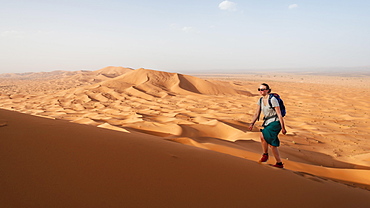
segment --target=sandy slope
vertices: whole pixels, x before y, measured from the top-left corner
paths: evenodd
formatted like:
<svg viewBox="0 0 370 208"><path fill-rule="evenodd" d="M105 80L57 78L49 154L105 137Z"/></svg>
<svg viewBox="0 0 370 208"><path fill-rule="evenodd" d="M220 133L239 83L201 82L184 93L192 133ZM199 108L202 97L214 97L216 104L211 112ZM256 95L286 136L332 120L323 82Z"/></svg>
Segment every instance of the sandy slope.
<svg viewBox="0 0 370 208"><path fill-rule="evenodd" d="M354 188L310 175L272 168L247 160L215 152L163 140L163 138L139 133L127 133L97 128L92 126L75 124L60 120L45 119L0 109L0 116L8 124L0 128L1 133L0 146L0 203L5 207L262 207L366 207L370 202L370 192L359 188Z"/></svg>
<svg viewBox="0 0 370 208"><path fill-rule="evenodd" d="M369 77L346 77L281 74L273 75L251 75L193 76L142 69L132 70L119 67L109 67L93 72L78 72L67 75L61 72L48 74L25 79L24 75L0 76L0 108L16 111L53 119L60 119L93 126L84 128L100 129L98 127L114 130L125 137L141 138L146 141L159 140L164 144L209 154L216 154L209 151L225 153L236 157L223 156L226 163L236 160L236 168L254 169L258 168L284 176L284 182L293 175L311 179L306 181L316 184L311 180L323 182L326 186L329 182L311 175L330 179L365 188L370 188L370 143L367 138L370 132L369 121ZM281 152L287 171L276 170L255 164L260 156L259 131L257 127L250 133L247 128L254 112L258 97L256 89L261 82L268 82L275 92L279 93L286 102L288 112L286 119L288 134L280 137L282 142ZM11 127L5 118L0 117L0 125L3 129ZM190 180L190 175L194 176L192 172L187 172ZM204 149L194 149L188 145ZM91 169L95 160L91 159ZM20 142L26 139L19 136ZM273 187L279 190L280 184ZM208 172L207 166L202 172ZM84 142L89 137L83 136ZM46 145L41 140L39 145ZM202 157L211 158L215 155ZM186 144L179 146L175 143ZM273 159L268 163L274 163Z"/></svg>

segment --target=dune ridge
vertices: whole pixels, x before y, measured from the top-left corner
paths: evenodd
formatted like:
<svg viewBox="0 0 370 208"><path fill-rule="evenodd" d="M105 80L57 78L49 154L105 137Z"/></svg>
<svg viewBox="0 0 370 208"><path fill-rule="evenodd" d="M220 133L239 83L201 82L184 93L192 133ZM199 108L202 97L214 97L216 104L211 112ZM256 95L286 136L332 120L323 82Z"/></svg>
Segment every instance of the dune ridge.
<svg viewBox="0 0 370 208"><path fill-rule="evenodd" d="M369 108L369 101L361 99L368 93L364 88L357 94L353 94L353 90L350 86L336 85L331 83L307 82L297 77L287 82L284 76L280 82L277 76L268 75L259 77L247 75L227 78L203 79L187 75L144 69L133 70L117 67L110 67L89 73L88 79L78 73L44 82L38 80L39 85L30 88L31 80L11 80L23 84L11 86L1 84L0 108L58 120L60 119L133 134L139 133L170 141L228 154L244 159L257 161L261 153L258 126L252 132L246 130L254 113L258 96L256 89L260 83L275 77L269 83L287 102L288 113L286 118L288 135L281 135L281 154L287 169L300 173L302 172L326 178L353 183L357 186L368 188L370 182L368 177L370 168L370 143L367 139L370 129L367 123L369 117L365 110ZM75 84L65 90L63 87L55 88L54 83L70 83L64 80L74 80ZM24 91L25 86L30 87L29 91ZM317 76L316 79L326 79Z"/></svg>
<svg viewBox="0 0 370 208"><path fill-rule="evenodd" d="M186 75L175 73L171 73L152 70L140 68L124 74L111 80L108 80L100 84L101 85L120 90L131 87L147 94L159 97L163 97L168 95L168 93L185 94L195 94L218 95L223 95L228 94L232 95L237 94L241 94L250 95L250 93L246 92L239 91L232 88L226 84L220 82L216 83L209 81Z"/></svg>

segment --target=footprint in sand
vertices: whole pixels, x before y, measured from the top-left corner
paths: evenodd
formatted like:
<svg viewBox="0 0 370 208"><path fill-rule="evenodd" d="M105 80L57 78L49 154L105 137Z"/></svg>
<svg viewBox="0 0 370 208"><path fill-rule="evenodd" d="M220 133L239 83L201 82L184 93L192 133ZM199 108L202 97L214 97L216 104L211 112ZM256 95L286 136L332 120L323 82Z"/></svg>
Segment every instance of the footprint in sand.
<svg viewBox="0 0 370 208"><path fill-rule="evenodd" d="M5 121L0 120L0 127L6 126L7 124L7 122Z"/></svg>

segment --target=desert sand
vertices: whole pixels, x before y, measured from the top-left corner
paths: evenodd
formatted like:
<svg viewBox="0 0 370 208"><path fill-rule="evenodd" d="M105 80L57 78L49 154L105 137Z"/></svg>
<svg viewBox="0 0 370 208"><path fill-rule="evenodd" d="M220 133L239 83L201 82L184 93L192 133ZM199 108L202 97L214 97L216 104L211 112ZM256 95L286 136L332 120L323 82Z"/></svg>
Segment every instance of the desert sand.
<svg viewBox="0 0 370 208"><path fill-rule="evenodd" d="M370 104L370 76L345 76L298 74L272 74L188 75L144 69L131 69L120 67L108 67L100 70L70 72L60 71L43 73L5 74L0 75L0 182L0 203L8 207L260 207L368 207L370 203L370 129L368 125ZM261 82L266 82L284 99L287 109L286 123L288 135L280 135L281 143L280 151L286 169L278 169L256 163L262 154L259 139L260 121L252 131L247 131L259 97L257 90ZM275 162L273 158L268 161L269 165Z"/></svg>

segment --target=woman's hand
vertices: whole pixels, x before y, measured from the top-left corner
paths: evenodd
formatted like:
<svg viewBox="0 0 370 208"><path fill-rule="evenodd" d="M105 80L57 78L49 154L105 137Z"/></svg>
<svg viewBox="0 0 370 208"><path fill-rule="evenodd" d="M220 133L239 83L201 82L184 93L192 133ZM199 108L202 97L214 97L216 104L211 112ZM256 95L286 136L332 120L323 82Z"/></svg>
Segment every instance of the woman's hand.
<svg viewBox="0 0 370 208"><path fill-rule="evenodd" d="M283 134L285 135L287 132L285 128L283 128L282 131Z"/></svg>
<svg viewBox="0 0 370 208"><path fill-rule="evenodd" d="M250 132L251 131L252 131L254 124L252 122L248 128Z"/></svg>

